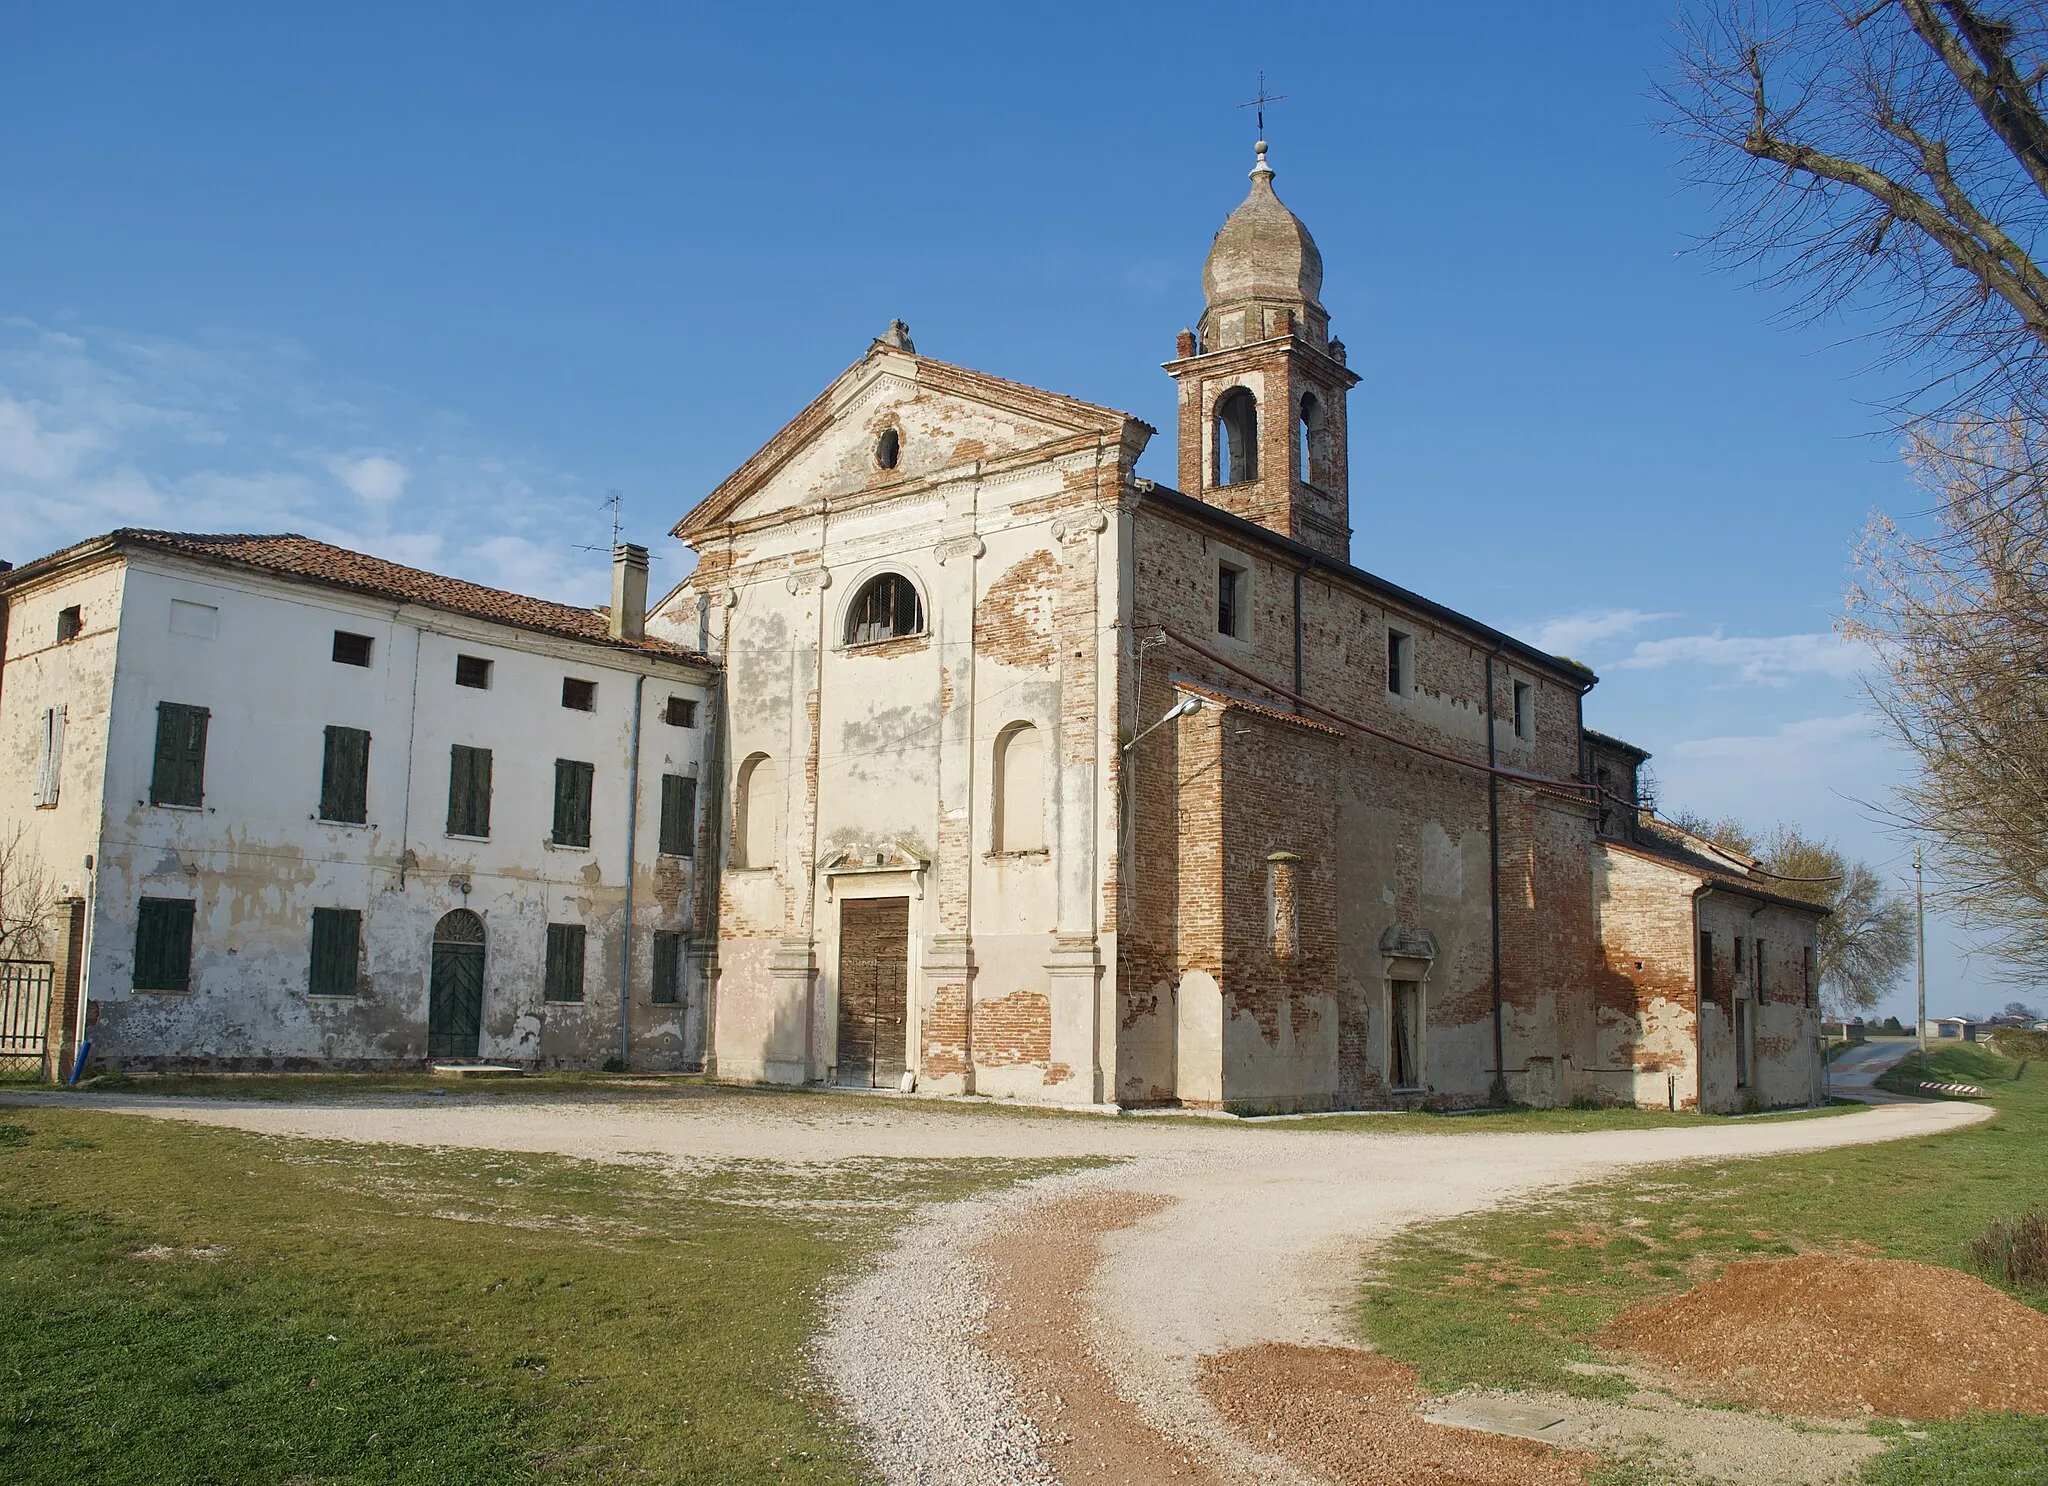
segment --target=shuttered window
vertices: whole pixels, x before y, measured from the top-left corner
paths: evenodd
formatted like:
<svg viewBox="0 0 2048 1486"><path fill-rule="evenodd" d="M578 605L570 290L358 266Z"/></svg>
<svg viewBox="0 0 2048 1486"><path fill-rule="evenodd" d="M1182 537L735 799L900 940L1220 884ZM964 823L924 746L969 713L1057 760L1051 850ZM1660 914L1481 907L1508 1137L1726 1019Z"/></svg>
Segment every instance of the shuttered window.
<svg viewBox="0 0 2048 1486"><path fill-rule="evenodd" d="M448 805L447 832L452 835L488 837L490 829L492 750L454 744L451 748L451 764Z"/></svg>
<svg viewBox="0 0 2048 1486"><path fill-rule="evenodd" d="M557 846L588 847L590 843L594 767L591 763L558 759L555 765L555 786L552 839Z"/></svg>
<svg viewBox="0 0 2048 1486"><path fill-rule="evenodd" d="M367 823L367 787L370 735L367 731L339 726L328 726L325 730L325 745L321 789L320 815L324 820L360 824Z"/></svg>
<svg viewBox="0 0 2048 1486"><path fill-rule="evenodd" d="M203 803L205 749L210 712L208 708L160 701L151 789L151 805L199 806Z"/></svg>
<svg viewBox="0 0 2048 1486"><path fill-rule="evenodd" d="M696 780L687 776L664 775L662 779L659 851L663 855L693 857L696 816Z"/></svg>
<svg viewBox="0 0 2048 1486"><path fill-rule="evenodd" d="M138 991L189 991L193 928L196 904L189 900L143 899L138 904L133 988Z"/></svg>
<svg viewBox="0 0 2048 1486"><path fill-rule="evenodd" d="M357 992L361 915L358 910L315 907L312 914L311 955L308 993L315 996L354 996Z"/></svg>
<svg viewBox="0 0 2048 1486"><path fill-rule="evenodd" d="M66 708L61 705L43 711L40 733L36 793L36 805L43 808L54 807L59 800L66 721Z"/></svg>
<svg viewBox="0 0 2048 1486"><path fill-rule="evenodd" d="M651 1001L655 1004L671 1005L680 1003L682 956L682 934L670 931L655 931L653 938Z"/></svg>
<svg viewBox="0 0 2048 1486"><path fill-rule="evenodd" d="M581 1002L584 998L585 928L579 924L548 924L547 929L544 999L553 1002Z"/></svg>

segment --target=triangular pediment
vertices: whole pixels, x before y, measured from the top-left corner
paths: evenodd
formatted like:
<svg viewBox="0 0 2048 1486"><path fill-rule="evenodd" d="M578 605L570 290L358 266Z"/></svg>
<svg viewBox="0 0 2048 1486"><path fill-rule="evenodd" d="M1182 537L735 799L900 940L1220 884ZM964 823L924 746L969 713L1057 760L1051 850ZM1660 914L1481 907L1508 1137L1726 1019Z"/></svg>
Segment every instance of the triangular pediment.
<svg viewBox="0 0 2048 1486"><path fill-rule="evenodd" d="M1142 444L1153 430L1128 414L924 357L880 341L719 486L673 529L684 541L718 527L771 520L779 512L809 510L819 503L908 488L982 465L1010 463L1076 441L1095 439ZM894 431L893 466L882 451L884 435Z"/></svg>

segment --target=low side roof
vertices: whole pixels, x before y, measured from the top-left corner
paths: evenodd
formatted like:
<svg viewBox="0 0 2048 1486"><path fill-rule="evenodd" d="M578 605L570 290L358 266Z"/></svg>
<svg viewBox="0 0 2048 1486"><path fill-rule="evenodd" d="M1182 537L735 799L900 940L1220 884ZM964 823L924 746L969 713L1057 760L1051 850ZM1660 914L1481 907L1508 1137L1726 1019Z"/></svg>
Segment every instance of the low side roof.
<svg viewBox="0 0 2048 1486"><path fill-rule="evenodd" d="M0 576L0 593L105 553L138 550L160 552L226 567L256 571L396 602L411 603L562 638L714 665L701 653L655 639L636 641L613 638L606 613L509 592L403 565L298 534L219 534L123 529L73 545Z"/></svg>
<svg viewBox="0 0 2048 1486"><path fill-rule="evenodd" d="M1599 844L1621 850L1692 873L1718 886L1779 906L1805 911L1818 916L1827 916L1833 911L1821 904L1788 895L1686 844L1696 838L1665 822L1645 818L1642 829L1631 842L1601 837Z"/></svg>
<svg viewBox="0 0 2048 1486"><path fill-rule="evenodd" d="M1590 728L1583 728L1583 735L1591 743L1606 750L1626 755L1640 762L1648 760L1652 756L1648 751L1619 738Z"/></svg>

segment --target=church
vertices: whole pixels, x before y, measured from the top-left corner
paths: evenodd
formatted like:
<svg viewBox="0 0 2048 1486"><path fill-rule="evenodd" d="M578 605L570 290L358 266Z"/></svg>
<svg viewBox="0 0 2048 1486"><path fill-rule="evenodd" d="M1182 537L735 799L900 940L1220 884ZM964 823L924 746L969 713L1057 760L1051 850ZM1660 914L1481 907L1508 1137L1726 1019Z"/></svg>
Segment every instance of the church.
<svg viewBox="0 0 2048 1486"><path fill-rule="evenodd" d="M1245 199L1218 230L1203 270L1203 310L1163 368L1178 386L1177 490L1136 473L1154 429L1130 414L920 355L900 321L673 528L699 565L647 615L647 633L719 662L722 727L707 837L726 844L690 954L705 991L706 1069L726 1079L962 1093L1091 1106L1179 1106L1252 1112L1588 1101L1724 1111L1813 1101L1821 1090L1815 955L1819 910L1775 892L1758 865L1656 821L1637 794L1642 751L1584 726L1593 673L1351 564L1347 398L1358 379L1320 301L1324 264L1306 226L1279 200L1262 142Z"/></svg>

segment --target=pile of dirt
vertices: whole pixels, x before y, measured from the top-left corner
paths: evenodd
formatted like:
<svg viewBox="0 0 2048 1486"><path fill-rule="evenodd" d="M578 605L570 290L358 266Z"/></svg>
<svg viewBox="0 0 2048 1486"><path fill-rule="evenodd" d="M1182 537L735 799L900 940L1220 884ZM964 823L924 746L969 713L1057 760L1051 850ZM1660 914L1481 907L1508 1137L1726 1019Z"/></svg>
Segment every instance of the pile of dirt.
<svg viewBox="0 0 2048 1486"><path fill-rule="evenodd" d="M1318 1478L1352 1486L1502 1486L1578 1486L1594 1457L1535 1442L1425 1422L1418 1410L1429 1401L1409 1367L1377 1354L1353 1349L1267 1343L1203 1359L1203 1392L1234 1427L1258 1445Z"/></svg>
<svg viewBox="0 0 2048 1486"><path fill-rule="evenodd" d="M1792 1259L1736 1262L1718 1278L1671 1300L1635 1307L1606 1327L1599 1340L1672 1375L1686 1390L1701 1396L1789 1413L1835 1418L1869 1414L1921 1420L1957 1418L1978 1410L2048 1413L2048 1318L1971 1275L1920 1263L1810 1254Z"/></svg>

